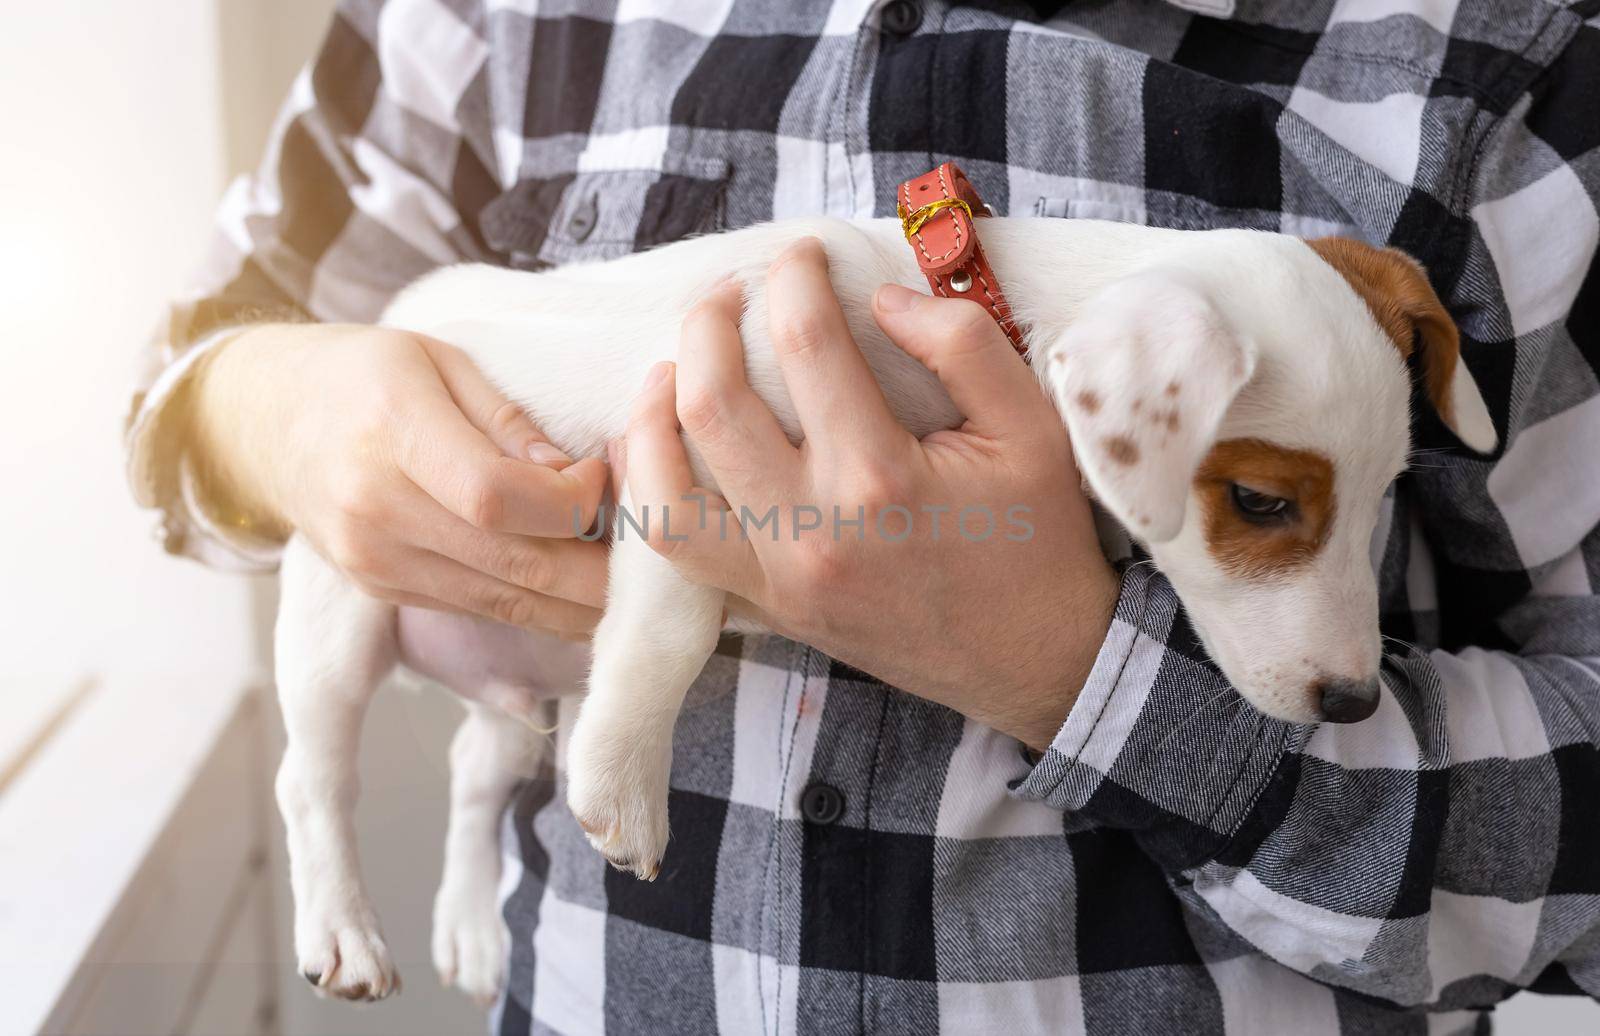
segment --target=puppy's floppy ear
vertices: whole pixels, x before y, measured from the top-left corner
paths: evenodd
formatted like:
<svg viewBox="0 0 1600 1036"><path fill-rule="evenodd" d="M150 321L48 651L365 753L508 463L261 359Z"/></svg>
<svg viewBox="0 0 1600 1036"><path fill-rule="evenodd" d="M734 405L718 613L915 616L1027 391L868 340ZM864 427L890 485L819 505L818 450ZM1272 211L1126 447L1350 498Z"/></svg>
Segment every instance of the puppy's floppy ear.
<svg viewBox="0 0 1600 1036"><path fill-rule="evenodd" d="M1048 348L1044 376L1068 425L1078 462L1096 496L1131 533L1148 543L1169 541L1181 531L1192 481L1201 462L1213 446L1221 420L1255 369L1257 351L1228 325L1201 289L1178 272L1154 271L1123 278L1091 298L1060 341Z"/></svg>
<svg viewBox="0 0 1600 1036"><path fill-rule="evenodd" d="M1402 356L1408 360L1416 349L1428 397L1445 425L1467 446L1483 454L1494 451L1498 436L1479 389L1460 356L1459 331L1433 289L1422 266L1411 257L1395 248L1378 248L1355 239L1328 237L1305 242L1322 258L1336 269L1366 303L1378 325L1387 333Z"/></svg>

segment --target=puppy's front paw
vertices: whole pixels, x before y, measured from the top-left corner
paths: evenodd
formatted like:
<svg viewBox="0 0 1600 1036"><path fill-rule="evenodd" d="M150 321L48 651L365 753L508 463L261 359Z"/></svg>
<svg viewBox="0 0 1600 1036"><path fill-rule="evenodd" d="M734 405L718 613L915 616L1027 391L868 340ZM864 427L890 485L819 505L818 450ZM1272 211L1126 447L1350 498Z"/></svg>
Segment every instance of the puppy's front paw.
<svg viewBox="0 0 1600 1036"><path fill-rule="evenodd" d="M454 986L483 1007L491 1006L501 991L509 948L509 938L497 907L494 886L481 888L461 889L441 888L435 903L432 948L433 962L442 984Z"/></svg>
<svg viewBox="0 0 1600 1036"><path fill-rule="evenodd" d="M572 736L568 757L568 805L592 845L613 865L646 881L655 880L669 839L667 793L671 764L671 732L665 737L584 721L581 716Z"/></svg>
<svg viewBox="0 0 1600 1036"><path fill-rule="evenodd" d="M300 973L322 995L353 1001L377 1001L399 992L401 983L386 945L375 924L357 922L331 925L297 924L296 945Z"/></svg>

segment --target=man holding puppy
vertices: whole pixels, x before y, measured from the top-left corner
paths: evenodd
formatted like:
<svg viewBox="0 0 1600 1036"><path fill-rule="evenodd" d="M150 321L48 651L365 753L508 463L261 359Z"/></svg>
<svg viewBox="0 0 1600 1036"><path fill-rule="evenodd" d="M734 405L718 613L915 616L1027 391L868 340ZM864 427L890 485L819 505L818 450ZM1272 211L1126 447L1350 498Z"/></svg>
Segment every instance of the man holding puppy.
<svg viewBox="0 0 1600 1036"><path fill-rule="evenodd" d="M896 342L949 373L966 426L919 442L883 422L815 248L792 250L769 275L796 315L783 373L810 434L802 467L777 466L730 327L737 300L714 296L685 334L677 372L643 387L622 459L635 485L670 480L681 427L750 505L1028 501L1036 531L1024 566L922 525L903 543L816 536L766 545L736 571L684 557L696 577L731 589L782 638L731 641L706 669L679 724L669 855L654 885L605 871L546 779L528 783L511 812L506 841L518 867L504 907L513 938L498 1031L1460 1031L1518 987L1600 994L1600 845L1587 818L1600 793L1600 493L1587 438L1600 432L1598 219L1600 4L1523 0L1500 4L1238 2L952 5L938 1L486 4L391 0L344 7L290 104L261 171L224 201L218 247L197 295L177 306L129 431L135 492L165 510L171 548L215 562L265 567L291 525L372 594L581 637L603 605L605 548L571 535L569 514L599 502L607 465L567 459L448 346L366 325L395 291L432 266L470 259L531 268L611 257L689 234L794 214L892 215L895 183L953 157L1001 213L1357 235L1416 254L1451 309L1505 445L1495 459L1475 458L1419 408L1414 435L1425 457L1397 483L1373 547L1388 645L1380 712L1357 726L1292 727L1248 711L1201 653L1167 582L1144 565L1113 569L1101 555L1064 432L997 327L971 305L898 293L884 305Z"/></svg>

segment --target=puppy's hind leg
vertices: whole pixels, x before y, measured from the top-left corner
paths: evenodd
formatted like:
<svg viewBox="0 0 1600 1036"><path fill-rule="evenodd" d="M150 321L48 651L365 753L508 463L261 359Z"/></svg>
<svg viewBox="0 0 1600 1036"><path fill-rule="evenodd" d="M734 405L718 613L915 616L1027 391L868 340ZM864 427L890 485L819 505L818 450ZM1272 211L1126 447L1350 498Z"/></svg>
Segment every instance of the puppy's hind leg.
<svg viewBox="0 0 1600 1036"><path fill-rule="evenodd" d="M395 662L395 608L361 594L296 535L287 545L282 563L282 595L276 631L277 685L288 740L275 787L286 829L295 912L294 937L300 972L322 993L350 1000L379 1000L399 990L399 981L360 873L352 816L357 796L357 754L361 724L372 694Z"/></svg>
<svg viewBox="0 0 1600 1036"><path fill-rule="evenodd" d="M614 865L649 881L657 875L668 837L667 797L675 722L687 690L713 652L720 630L725 596L722 591L691 583L682 577L631 528L612 547L607 609L595 635L593 661L588 691L571 734L567 756L568 804L593 845Z"/></svg>
<svg viewBox="0 0 1600 1036"><path fill-rule="evenodd" d="M509 951L508 936L497 905L501 865L498 833L501 815L518 779L535 775L549 745L549 737L534 730L523 721L481 704L469 703L467 715L452 741L450 752L450 808L443 873L434 906L432 954L441 982L455 986L485 1007L498 996Z"/></svg>

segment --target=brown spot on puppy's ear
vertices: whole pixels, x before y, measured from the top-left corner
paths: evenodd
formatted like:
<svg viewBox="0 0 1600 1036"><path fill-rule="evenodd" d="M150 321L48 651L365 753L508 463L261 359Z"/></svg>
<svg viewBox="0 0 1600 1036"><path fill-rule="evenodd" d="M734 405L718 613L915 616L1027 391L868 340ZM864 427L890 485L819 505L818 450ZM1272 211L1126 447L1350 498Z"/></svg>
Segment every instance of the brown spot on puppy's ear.
<svg viewBox="0 0 1600 1036"><path fill-rule="evenodd" d="M1256 439L1237 439L1216 444L1201 465L1194 484L1202 505L1204 534L1210 551L1224 570L1236 576L1251 577L1283 573L1310 561L1326 542L1334 520L1333 467L1327 457L1311 451L1292 449ZM1253 521L1240 513L1233 503L1232 486L1236 484L1290 501L1290 509L1281 520Z"/></svg>
<svg viewBox="0 0 1600 1036"><path fill-rule="evenodd" d="M1137 445L1129 438L1125 436L1111 436L1102 441L1109 458L1120 465L1131 466L1137 462L1140 455Z"/></svg>
<svg viewBox="0 0 1600 1036"><path fill-rule="evenodd" d="M1101 404L1098 396L1091 390L1084 389L1076 395L1075 399L1079 407L1089 414L1095 414L1099 409Z"/></svg>
<svg viewBox="0 0 1600 1036"><path fill-rule="evenodd" d="M1384 330L1403 359L1410 359L1415 343L1420 343L1426 388L1432 404L1447 424L1452 420L1451 384L1459 358L1459 332L1431 285L1422 266L1405 253L1393 248L1380 248L1349 238L1328 237L1306 240L1307 245L1343 276L1365 303L1378 325Z"/></svg>

